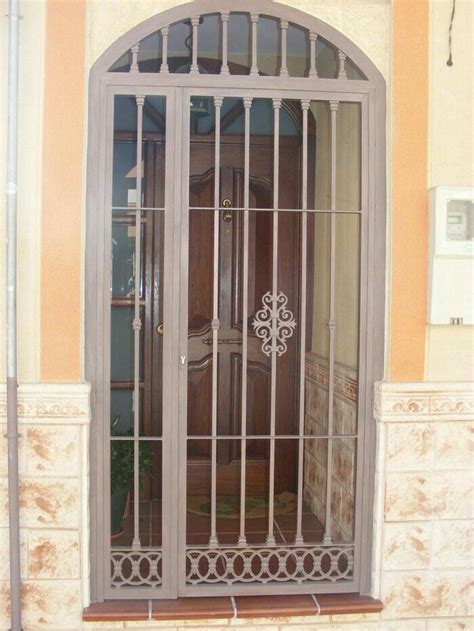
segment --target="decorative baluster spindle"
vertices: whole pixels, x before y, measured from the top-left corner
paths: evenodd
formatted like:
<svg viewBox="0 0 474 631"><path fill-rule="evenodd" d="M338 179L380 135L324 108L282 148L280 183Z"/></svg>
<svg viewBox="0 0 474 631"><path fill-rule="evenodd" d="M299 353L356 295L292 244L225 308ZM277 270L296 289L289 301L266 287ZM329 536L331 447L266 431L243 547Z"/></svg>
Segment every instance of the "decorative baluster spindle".
<svg viewBox="0 0 474 631"><path fill-rule="evenodd" d="M257 51L257 27L258 23L259 15L253 12L250 17L251 21L251 31L252 29L251 38L251 48L252 57L250 75L258 76L259 72L258 70Z"/></svg>
<svg viewBox="0 0 474 631"><path fill-rule="evenodd" d="M340 79L347 79L346 66L345 68L346 55L339 48L338 53L339 65L337 78Z"/></svg>
<svg viewBox="0 0 474 631"><path fill-rule="evenodd" d="M316 62L316 48L317 34L311 31L309 35L310 45L310 64L309 77L318 77L317 71Z"/></svg>
<svg viewBox="0 0 474 631"><path fill-rule="evenodd" d="M196 16L191 19L192 31L192 64L190 70L190 74L199 74L199 69L197 61L198 59L198 29L200 20L200 16Z"/></svg>
<svg viewBox="0 0 474 631"><path fill-rule="evenodd" d="M137 73L139 72L138 59L139 47L139 43L138 43L131 47L131 55L132 59L129 72L133 73Z"/></svg>
<svg viewBox="0 0 474 631"><path fill-rule="evenodd" d="M162 41L162 62L160 70L161 73L165 74L169 73L168 56L168 45L169 27L165 27L161 29Z"/></svg>
<svg viewBox="0 0 474 631"><path fill-rule="evenodd" d="M228 11L221 12L222 34L222 59L221 74L225 75L229 75L228 56L228 28L229 18L230 12Z"/></svg>
<svg viewBox="0 0 474 631"><path fill-rule="evenodd" d="M289 76L287 65L287 36L288 28L289 24L287 20L280 20L281 44L281 65L279 75L283 77Z"/></svg>

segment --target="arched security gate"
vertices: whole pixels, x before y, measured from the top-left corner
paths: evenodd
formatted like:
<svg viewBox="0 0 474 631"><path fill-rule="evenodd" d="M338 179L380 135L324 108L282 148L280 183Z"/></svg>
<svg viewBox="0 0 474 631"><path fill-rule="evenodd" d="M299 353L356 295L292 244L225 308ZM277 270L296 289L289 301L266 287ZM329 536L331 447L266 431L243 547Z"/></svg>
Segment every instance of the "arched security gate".
<svg viewBox="0 0 474 631"><path fill-rule="evenodd" d="M167 598L186 595L367 591L371 527L372 467L371 392L374 380L380 378L383 338L384 198L384 84L377 70L353 44L318 20L270 1L200 1L165 12L133 29L112 46L93 67L91 78L88 195L86 322L87 376L93 384L92 517L98 533L92 538L93 598Z"/></svg>

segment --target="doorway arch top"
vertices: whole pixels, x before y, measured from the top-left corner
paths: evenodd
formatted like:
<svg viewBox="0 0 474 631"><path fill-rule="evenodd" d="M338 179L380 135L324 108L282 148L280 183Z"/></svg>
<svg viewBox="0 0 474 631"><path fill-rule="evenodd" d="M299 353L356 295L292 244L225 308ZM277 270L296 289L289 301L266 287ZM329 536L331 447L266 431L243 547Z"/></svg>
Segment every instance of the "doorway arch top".
<svg viewBox="0 0 474 631"><path fill-rule="evenodd" d="M188 24L190 32L197 38L200 24L196 19L193 29L192 19L212 16L226 23L224 36L224 26L220 24L219 57L216 61L223 67L210 73L221 77L229 74L227 62L227 37L229 14L248 14L249 21L249 56L252 66L247 74L230 70L230 75L237 75L241 83L244 76L250 86L256 81L280 79L296 86L297 78L310 79L311 87L315 87L315 80L321 85L327 78L333 87L336 79L340 83L349 79L351 92L360 87L359 78L364 84L362 91L366 92L371 88L385 88L385 81L381 73L368 56L347 37L323 21L300 10L267 0L237 0L198 0L159 13L133 27L114 42L93 64L90 75L91 83L110 72L122 74L143 74L158 76L168 74L167 49L170 28L182 23ZM256 23L260 18L273 21L278 25L278 49L279 68L267 78L258 65L257 58L260 54ZM288 72L287 61L290 29L307 40L307 69L297 77ZM158 35L159 41L154 67L151 63L152 70L143 70L143 59L140 46L154 34ZM180 75L169 82L173 85L182 84L190 85L194 78L188 75L202 75L202 69L197 67L197 49L195 58L190 60L191 72L170 68L169 75ZM327 73L318 71L320 48L324 46L334 54L333 72Z"/></svg>

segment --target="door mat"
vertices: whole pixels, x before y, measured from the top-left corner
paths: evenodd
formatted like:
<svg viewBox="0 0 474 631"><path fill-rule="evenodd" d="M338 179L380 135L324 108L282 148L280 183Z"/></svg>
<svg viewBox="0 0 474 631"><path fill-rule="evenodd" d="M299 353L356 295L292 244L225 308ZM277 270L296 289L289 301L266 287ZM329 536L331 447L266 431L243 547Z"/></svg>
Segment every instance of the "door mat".
<svg viewBox="0 0 474 631"><path fill-rule="evenodd" d="M240 513L240 498L235 496L224 495L216 497L216 517L227 519L238 518ZM268 498L263 496L248 496L246 499L246 518L252 518L265 517L268 512ZM277 515L296 511L297 503L297 495L287 491L274 496L274 514ZM209 497L204 495L188 496L187 507L187 513L207 516L211 514L211 503Z"/></svg>

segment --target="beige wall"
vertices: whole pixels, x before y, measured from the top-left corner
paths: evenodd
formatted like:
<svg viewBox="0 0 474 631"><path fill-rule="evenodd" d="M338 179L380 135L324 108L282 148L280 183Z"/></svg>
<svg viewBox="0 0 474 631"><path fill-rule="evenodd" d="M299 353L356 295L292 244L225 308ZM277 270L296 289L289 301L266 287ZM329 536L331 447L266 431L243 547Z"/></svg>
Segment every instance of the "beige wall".
<svg viewBox="0 0 474 631"><path fill-rule="evenodd" d="M430 4L430 86L429 121L428 188L439 186L474 186L474 128L473 123L474 101L474 77L472 71L474 19L474 3L470 0L457 0L452 33L453 66L447 67L448 51L447 34L451 12L451 3L447 0L432 0ZM456 327L427 325L425 353L425 380L474 380L474 355L473 326Z"/></svg>
<svg viewBox="0 0 474 631"><path fill-rule="evenodd" d="M21 4L20 38L19 111L18 192L18 345L18 370L21 381L34 381L39 379L39 351L40 337L39 314L39 258L40 236L42 136L44 39L45 27L45 3L32 0L23 0ZM2 90L2 97L0 105L0 144L2 148L0 156L0 197L1 201L0 234L4 231L5 170L6 148L6 90ZM0 382L5 381L5 314L4 310L5 282L4 272L5 242L2 237L0 244ZM3 19L0 26L1 50L2 54L0 73L6 84L7 71L8 21ZM8 13L7 2L1 2L2 16Z"/></svg>

